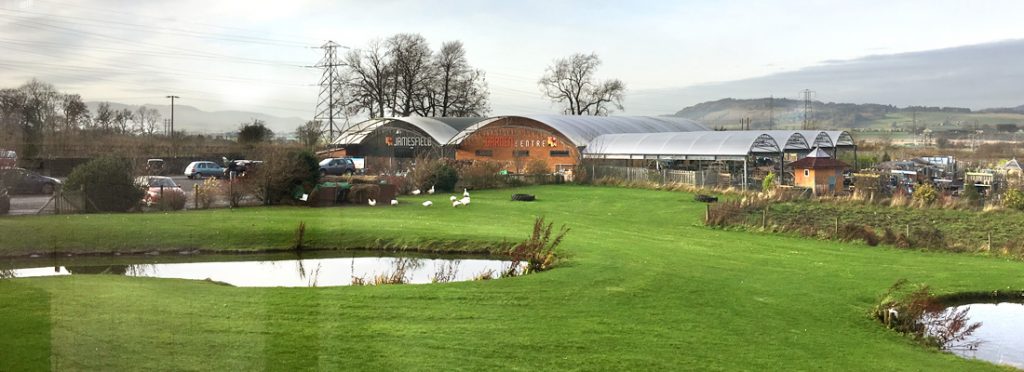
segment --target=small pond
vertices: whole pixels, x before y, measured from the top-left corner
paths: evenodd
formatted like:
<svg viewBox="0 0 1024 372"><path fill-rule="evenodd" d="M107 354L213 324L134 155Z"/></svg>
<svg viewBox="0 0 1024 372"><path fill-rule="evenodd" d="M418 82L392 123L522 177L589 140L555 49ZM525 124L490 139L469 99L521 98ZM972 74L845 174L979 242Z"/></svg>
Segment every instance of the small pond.
<svg viewBox="0 0 1024 372"><path fill-rule="evenodd" d="M210 280L240 287L316 287L352 285L354 280L372 284L381 277L394 283L396 279L409 284L433 283L436 277L442 282L474 280L484 276L494 280L510 267L511 261L482 256L377 256L357 253L309 252L311 253L211 255L189 255L167 254L160 256L148 256L70 257L23 259L0 262L0 278L12 278L88 274L107 274L128 276Z"/></svg>
<svg viewBox="0 0 1024 372"><path fill-rule="evenodd" d="M967 315L970 323L981 323L980 327L976 330L965 340L959 345L976 344L973 348L953 347L949 351L963 357L980 359L996 363L1024 369L1024 303L1003 303L978 303L949 307L945 311L959 311L967 309Z"/></svg>

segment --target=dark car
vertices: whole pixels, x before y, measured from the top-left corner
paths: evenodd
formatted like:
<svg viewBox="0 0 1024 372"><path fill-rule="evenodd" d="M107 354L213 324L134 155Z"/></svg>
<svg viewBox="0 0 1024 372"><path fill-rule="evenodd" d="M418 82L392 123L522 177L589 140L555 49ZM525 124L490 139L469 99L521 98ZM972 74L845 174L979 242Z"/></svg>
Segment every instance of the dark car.
<svg viewBox="0 0 1024 372"><path fill-rule="evenodd" d="M351 175L355 173L356 169L354 161L350 158L328 158L323 160L319 164L319 168L321 175L342 175L344 174Z"/></svg>
<svg viewBox="0 0 1024 372"><path fill-rule="evenodd" d="M234 160L228 161L223 173L224 177L231 177L232 171L236 177L242 177L251 172L262 163L262 161L252 160L240 160Z"/></svg>
<svg viewBox="0 0 1024 372"><path fill-rule="evenodd" d="M55 178L43 176L26 170L22 168L4 168L0 170L0 178L3 184L7 186L9 192L13 194L52 194L57 188L61 186L62 182Z"/></svg>

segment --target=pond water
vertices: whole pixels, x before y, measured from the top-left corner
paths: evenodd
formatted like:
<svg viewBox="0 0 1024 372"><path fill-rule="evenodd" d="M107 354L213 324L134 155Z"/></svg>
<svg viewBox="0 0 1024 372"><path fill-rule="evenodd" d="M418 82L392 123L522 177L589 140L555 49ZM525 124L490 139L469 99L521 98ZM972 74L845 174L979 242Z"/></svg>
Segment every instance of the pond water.
<svg viewBox="0 0 1024 372"><path fill-rule="evenodd" d="M412 284L431 283L436 276L447 282L472 280L482 275L495 279L511 265L511 261L478 256L445 257L441 256L361 256L350 253L342 257L328 253L307 253L302 255L290 254L272 254L172 256L86 257L54 260L47 258L13 261L5 265L0 262L0 278L50 276L88 274L106 274L147 277L211 280L241 287L315 287L351 285L355 279L372 284L377 276L400 278L402 282Z"/></svg>
<svg viewBox="0 0 1024 372"><path fill-rule="evenodd" d="M975 349L951 348L952 352L963 357L980 359L1017 368L1024 369L1024 304L1016 303L977 303L950 307L945 310L961 311L966 308L968 317L971 323L981 322L981 326L969 336L965 343L978 342Z"/></svg>

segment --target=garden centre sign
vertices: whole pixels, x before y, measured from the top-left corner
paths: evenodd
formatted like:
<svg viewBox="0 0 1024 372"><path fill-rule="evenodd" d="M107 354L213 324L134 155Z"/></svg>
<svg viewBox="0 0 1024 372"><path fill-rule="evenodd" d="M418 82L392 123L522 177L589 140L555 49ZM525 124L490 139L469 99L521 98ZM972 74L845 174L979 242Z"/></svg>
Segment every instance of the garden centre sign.
<svg viewBox="0 0 1024 372"><path fill-rule="evenodd" d="M385 141L388 146L409 147L428 147L434 145L432 140L426 137L412 136L404 136L400 137L394 136L386 136Z"/></svg>

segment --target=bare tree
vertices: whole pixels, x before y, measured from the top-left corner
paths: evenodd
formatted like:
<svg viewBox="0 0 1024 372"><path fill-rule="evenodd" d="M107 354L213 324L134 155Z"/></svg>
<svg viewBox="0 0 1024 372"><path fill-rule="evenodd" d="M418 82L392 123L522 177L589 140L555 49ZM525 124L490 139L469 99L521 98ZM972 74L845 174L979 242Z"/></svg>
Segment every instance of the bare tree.
<svg viewBox="0 0 1024 372"><path fill-rule="evenodd" d="M133 121L135 116L133 112L126 108L114 112L113 119L114 128L116 132L123 134L131 134L131 127L130 125Z"/></svg>
<svg viewBox="0 0 1024 372"><path fill-rule="evenodd" d="M81 100L81 96L77 94L68 94L63 97L61 108L62 108L64 119L64 131L71 131L88 127L90 124L90 113L86 104Z"/></svg>
<svg viewBox="0 0 1024 372"><path fill-rule="evenodd" d="M370 117L382 117L386 115L386 109L392 107L392 98L391 93L393 86L392 79L393 73L382 42L378 40L373 40L364 51L352 50L346 57L346 62L351 77L347 82L345 87L352 99L350 111L367 111Z"/></svg>
<svg viewBox="0 0 1024 372"><path fill-rule="evenodd" d="M98 105L94 119L94 126L101 130L105 131L109 131L114 121L115 113L116 112L112 111L108 102L103 102Z"/></svg>
<svg viewBox="0 0 1024 372"><path fill-rule="evenodd" d="M299 140L305 147L314 148L321 140L325 132L323 123L319 121L311 120L296 128L296 133Z"/></svg>
<svg viewBox="0 0 1024 372"><path fill-rule="evenodd" d="M472 69L468 62L463 44L459 41L444 42L441 48L433 58L434 70L436 74L431 85L429 110L430 116L483 116L489 111L488 92L483 70Z"/></svg>
<svg viewBox="0 0 1024 372"><path fill-rule="evenodd" d="M554 102L564 105L564 113L572 115L607 115L614 109L623 110L622 101L626 86L618 79L596 81L595 72L602 62L595 53L587 54L577 53L568 57L555 60L553 65L548 67L545 73L538 82L542 92Z"/></svg>
<svg viewBox="0 0 1024 372"><path fill-rule="evenodd" d="M429 85L433 74L431 60L431 52L425 38L418 34L396 34L387 40L387 51L394 76L392 111L395 115L406 116L417 114L428 117L426 106Z"/></svg>

